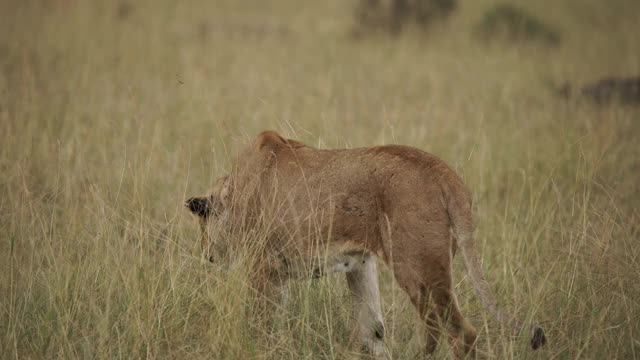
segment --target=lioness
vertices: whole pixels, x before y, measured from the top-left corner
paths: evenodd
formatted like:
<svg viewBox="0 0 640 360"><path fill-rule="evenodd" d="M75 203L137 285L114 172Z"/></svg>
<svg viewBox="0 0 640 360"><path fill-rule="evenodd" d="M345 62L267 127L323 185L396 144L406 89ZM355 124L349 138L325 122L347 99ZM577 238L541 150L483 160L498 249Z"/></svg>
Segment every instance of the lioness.
<svg viewBox="0 0 640 360"><path fill-rule="evenodd" d="M376 258L382 259L392 271L398 284L407 294L427 326L426 353L431 354L435 349L441 323L449 323L448 334L457 355L461 357L475 354L476 331L460 312L453 289L452 260L458 247L461 251L464 262L474 287L484 307L499 321L517 332L523 325L500 310L484 276L474 247L471 196L462 181L450 167L437 157L412 147L392 145L353 149L317 149L283 137L271 130L260 134L235 160L230 175L219 179L210 196L190 198L185 205L200 218L203 232L202 245L205 251L209 246L209 229L212 223L226 241L235 241L255 228L267 233L262 249L269 260L259 273L267 275L256 280L256 287L264 290L270 285L278 286L280 279L304 276L318 276L332 272L345 272L353 296L354 314L359 326L356 330L364 352L375 357L383 356L384 326L379 297ZM530 345L534 350L546 343L544 332L538 325L533 325ZM304 264L311 264L305 272Z"/></svg>

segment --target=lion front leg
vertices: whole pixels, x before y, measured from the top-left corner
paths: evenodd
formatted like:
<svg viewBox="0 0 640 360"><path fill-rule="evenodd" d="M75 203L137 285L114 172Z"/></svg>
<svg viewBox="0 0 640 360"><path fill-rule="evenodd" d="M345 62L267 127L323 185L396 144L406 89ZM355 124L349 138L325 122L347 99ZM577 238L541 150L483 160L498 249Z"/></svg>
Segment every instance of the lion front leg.
<svg viewBox="0 0 640 360"><path fill-rule="evenodd" d="M262 331L266 330L270 333L285 320L283 308L287 306L289 298L288 278L286 274L282 274L279 268L275 268L261 264L262 266L258 266L250 280L251 287L254 295L254 302L249 314L252 326L257 330Z"/></svg>
<svg viewBox="0 0 640 360"><path fill-rule="evenodd" d="M374 256L368 255L361 258L361 264L346 274L348 285L352 295L353 314L357 324L356 332L361 345L364 358L384 358L384 325L380 302L380 294L378 284L378 280L376 260Z"/></svg>

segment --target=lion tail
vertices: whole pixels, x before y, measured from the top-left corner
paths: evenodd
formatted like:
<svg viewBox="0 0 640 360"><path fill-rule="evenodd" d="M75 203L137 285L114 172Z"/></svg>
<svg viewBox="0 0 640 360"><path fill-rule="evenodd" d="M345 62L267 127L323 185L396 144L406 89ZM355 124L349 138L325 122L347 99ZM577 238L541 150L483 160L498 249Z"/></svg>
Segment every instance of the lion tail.
<svg viewBox="0 0 640 360"><path fill-rule="evenodd" d="M464 263L474 288L480 299L484 307L496 320L507 327L512 329L515 333L519 333L524 327L523 323L503 311L498 307L497 302L486 279L474 245L472 216L470 196L461 196L461 194L468 194L465 188L462 192L449 192L448 196L447 207L452 223L453 230L458 246L461 250ZM546 339L543 328L537 324L531 326L532 337L530 343L533 351L546 344Z"/></svg>

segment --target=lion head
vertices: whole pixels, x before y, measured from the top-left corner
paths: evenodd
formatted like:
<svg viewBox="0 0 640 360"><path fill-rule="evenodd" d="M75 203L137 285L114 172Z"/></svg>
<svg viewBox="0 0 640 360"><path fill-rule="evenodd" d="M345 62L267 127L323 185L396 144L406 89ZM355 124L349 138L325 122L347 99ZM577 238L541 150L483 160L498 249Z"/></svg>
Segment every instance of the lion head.
<svg viewBox="0 0 640 360"><path fill-rule="evenodd" d="M227 216L230 206L230 185L229 176L224 176L217 179L210 194L205 196L191 197L185 202L185 206L195 215L199 218L201 230L201 248L205 256L210 262L214 262L216 257L221 256L222 251L220 242L212 244L212 240L210 228L219 225ZM211 245L218 245L213 250Z"/></svg>

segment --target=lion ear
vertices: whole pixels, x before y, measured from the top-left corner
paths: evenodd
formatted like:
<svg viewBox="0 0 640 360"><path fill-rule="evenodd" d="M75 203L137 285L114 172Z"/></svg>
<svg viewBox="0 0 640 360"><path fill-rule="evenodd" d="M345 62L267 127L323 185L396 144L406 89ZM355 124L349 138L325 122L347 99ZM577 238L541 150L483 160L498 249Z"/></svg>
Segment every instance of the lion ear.
<svg viewBox="0 0 640 360"><path fill-rule="evenodd" d="M209 197L192 197L186 201L185 206L193 213L198 216L202 218L207 218L213 211L213 205Z"/></svg>
<svg viewBox="0 0 640 360"><path fill-rule="evenodd" d="M257 151L265 151L275 152L280 146L286 145L286 141L284 138L274 131L265 131L260 133L257 138L255 143L255 147Z"/></svg>
<svg viewBox="0 0 640 360"><path fill-rule="evenodd" d="M287 148L295 149L297 148L306 147L306 145L298 141L290 139L286 139L274 131L265 131L258 135L255 144L255 148L258 152L263 151L267 151L273 153L277 153L278 150L286 147Z"/></svg>

